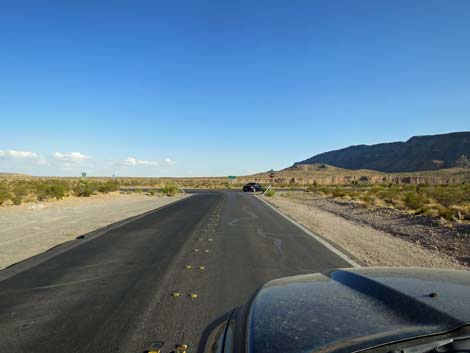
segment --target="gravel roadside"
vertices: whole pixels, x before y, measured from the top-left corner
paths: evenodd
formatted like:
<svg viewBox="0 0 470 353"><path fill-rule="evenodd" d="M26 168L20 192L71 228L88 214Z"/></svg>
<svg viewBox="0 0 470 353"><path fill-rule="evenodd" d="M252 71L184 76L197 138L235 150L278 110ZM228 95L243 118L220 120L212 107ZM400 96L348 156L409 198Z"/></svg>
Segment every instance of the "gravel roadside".
<svg viewBox="0 0 470 353"><path fill-rule="evenodd" d="M16 206L0 207L0 269L45 251L58 244L74 239L78 236L106 226L121 220L147 212L188 196L189 195L180 195L169 197L151 196L140 194L115 194L98 195L88 198L74 198L44 203L33 203Z"/></svg>
<svg viewBox="0 0 470 353"><path fill-rule="evenodd" d="M328 199L313 197L305 193L295 193L289 197L276 196L265 199L283 212L328 241L346 250L364 264L368 266L395 266L463 269L470 270L465 253L469 240L465 235L466 228L460 229L460 236L455 236L455 231L425 219L417 219L408 215L395 210L369 210L349 202L340 202Z"/></svg>

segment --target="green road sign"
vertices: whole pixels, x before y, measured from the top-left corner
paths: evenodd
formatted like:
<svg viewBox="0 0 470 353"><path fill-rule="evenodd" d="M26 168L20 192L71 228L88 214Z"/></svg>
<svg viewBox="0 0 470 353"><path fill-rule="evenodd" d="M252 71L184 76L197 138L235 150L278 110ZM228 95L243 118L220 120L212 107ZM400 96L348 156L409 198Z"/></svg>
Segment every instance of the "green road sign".
<svg viewBox="0 0 470 353"><path fill-rule="evenodd" d="M232 180L236 179L236 176L228 176L228 179Z"/></svg>

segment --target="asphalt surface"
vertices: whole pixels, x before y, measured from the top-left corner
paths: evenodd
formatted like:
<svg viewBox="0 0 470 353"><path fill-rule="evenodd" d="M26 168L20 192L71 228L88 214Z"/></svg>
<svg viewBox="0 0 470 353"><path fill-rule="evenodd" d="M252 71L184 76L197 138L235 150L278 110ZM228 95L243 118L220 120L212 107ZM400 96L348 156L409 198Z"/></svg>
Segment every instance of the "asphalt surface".
<svg viewBox="0 0 470 353"><path fill-rule="evenodd" d="M0 352L42 352L46 353L65 352L145 352L155 340L166 342L162 352L171 352L175 344L184 343L189 345L189 352L196 352L202 331L215 320L235 307L243 304L258 288L271 279L294 275L325 271L336 267L351 267L347 263L252 195L239 192L203 192L111 229L90 240L74 240L80 245L60 250L52 250L46 259L39 263L21 263L21 272L14 267L0 272L4 279L0 281ZM197 298L191 298L189 294L197 294ZM180 293L174 298L171 293Z"/></svg>

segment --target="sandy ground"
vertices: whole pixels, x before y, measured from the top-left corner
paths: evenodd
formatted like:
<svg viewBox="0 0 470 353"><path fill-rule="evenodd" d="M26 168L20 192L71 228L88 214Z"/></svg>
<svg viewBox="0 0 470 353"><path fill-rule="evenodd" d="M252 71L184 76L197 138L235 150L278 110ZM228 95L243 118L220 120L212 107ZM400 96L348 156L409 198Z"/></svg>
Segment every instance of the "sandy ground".
<svg viewBox="0 0 470 353"><path fill-rule="evenodd" d="M75 198L44 203L33 203L16 206L0 207L0 269L37 254L43 252L56 245L74 239L78 236L111 224L120 220L140 214L162 206L188 195L181 195L170 197L149 196L140 194L117 194L111 194L94 196L89 198Z"/></svg>
<svg viewBox="0 0 470 353"><path fill-rule="evenodd" d="M315 200L307 201L301 198L291 197L281 197L276 194L273 198L263 198L271 203L281 211L333 244L345 250L364 264L368 266L395 266L418 267L463 269L469 269L465 264L461 263L451 256L436 250L424 248L419 242L412 242L404 240L394 234L378 229L364 222L360 218L347 217L336 214L331 210L325 210L320 203L328 201L322 200L316 203ZM426 232L421 237L427 237Z"/></svg>

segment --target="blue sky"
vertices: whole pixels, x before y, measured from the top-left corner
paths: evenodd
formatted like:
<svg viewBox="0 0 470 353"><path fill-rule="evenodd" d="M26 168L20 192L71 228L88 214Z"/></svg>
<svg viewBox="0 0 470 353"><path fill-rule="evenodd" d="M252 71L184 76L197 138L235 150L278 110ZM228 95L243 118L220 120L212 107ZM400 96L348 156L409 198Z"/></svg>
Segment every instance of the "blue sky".
<svg viewBox="0 0 470 353"><path fill-rule="evenodd" d="M0 171L28 173L38 175L78 175L84 170L90 175L169 176L239 175L272 169L280 169L318 153L355 144L368 144L406 139L410 136L468 130L470 125L470 0L319 1L154 1L30 1L16 0L0 4Z"/></svg>

